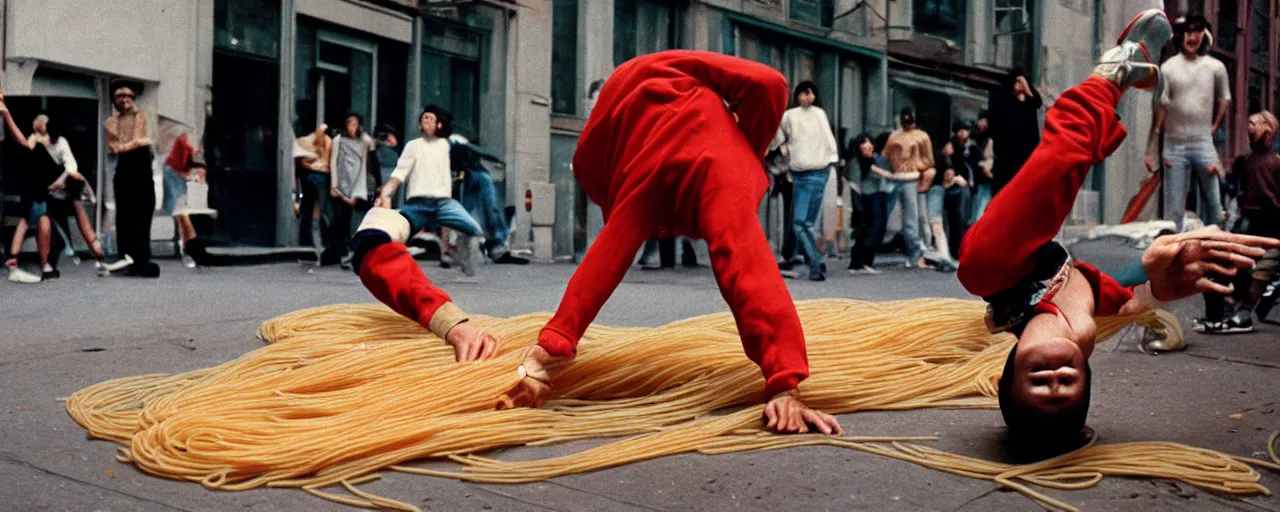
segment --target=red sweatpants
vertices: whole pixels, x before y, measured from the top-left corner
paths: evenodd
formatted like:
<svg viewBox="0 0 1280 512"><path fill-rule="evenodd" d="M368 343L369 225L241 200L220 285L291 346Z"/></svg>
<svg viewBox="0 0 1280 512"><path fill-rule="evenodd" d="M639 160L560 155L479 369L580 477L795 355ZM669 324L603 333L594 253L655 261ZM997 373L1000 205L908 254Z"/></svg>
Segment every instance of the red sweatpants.
<svg viewBox="0 0 1280 512"><path fill-rule="evenodd" d="M1127 135L1114 108L1123 94L1114 84L1098 76L1092 76L1084 82L1064 92L1047 113L1043 135L1039 145L1011 182L996 195L981 218L969 231L963 240L958 277L967 290L975 295L986 297L1015 286L1034 269L1034 253L1054 238L1069 215L1076 197L1091 167L1114 152ZM1114 315L1133 294L1088 264L1077 263L1075 267L1083 273L1094 289L1097 315Z"/></svg>

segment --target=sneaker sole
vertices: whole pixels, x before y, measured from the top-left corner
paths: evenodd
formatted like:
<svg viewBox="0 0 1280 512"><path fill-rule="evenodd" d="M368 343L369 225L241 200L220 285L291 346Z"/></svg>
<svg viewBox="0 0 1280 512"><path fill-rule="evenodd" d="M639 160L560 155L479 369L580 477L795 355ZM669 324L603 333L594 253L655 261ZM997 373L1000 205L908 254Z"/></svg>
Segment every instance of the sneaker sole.
<svg viewBox="0 0 1280 512"><path fill-rule="evenodd" d="M1158 16L1167 18L1163 12L1152 9L1139 14L1128 24L1117 40L1116 45L1123 44L1126 39L1134 27L1135 27L1141 22ZM1148 63L1153 63L1150 53L1146 47L1145 43L1138 42L1140 48Z"/></svg>

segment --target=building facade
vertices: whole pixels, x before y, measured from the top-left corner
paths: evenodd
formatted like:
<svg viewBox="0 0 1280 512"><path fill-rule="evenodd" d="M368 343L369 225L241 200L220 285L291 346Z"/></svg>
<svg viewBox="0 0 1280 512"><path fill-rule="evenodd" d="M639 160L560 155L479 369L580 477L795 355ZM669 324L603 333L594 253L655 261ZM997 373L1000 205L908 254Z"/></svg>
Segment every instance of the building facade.
<svg viewBox="0 0 1280 512"><path fill-rule="evenodd" d="M885 126L888 122L884 23L864 3L851 0L717 0L695 1L634 0L552 0L554 40L552 50L551 181L556 187L556 222L554 230L554 253L559 257L580 256L603 225L600 213L578 189L569 166L578 137L590 109L592 95L616 66L636 56L667 49L693 49L723 53L761 62L781 71L791 85L811 79L823 94L822 107L827 111L838 139L842 142L862 131ZM781 228L780 208L766 201L760 212L772 239ZM836 180L831 180L828 201L828 226L836 225Z"/></svg>
<svg viewBox="0 0 1280 512"><path fill-rule="evenodd" d="M576 185L569 166L595 92L618 64L639 55L671 48L708 50L742 57L778 68L791 84L810 79L816 83L840 143L859 133L891 131L898 108L915 105L920 125L937 140L946 140L952 121L974 119L1003 74L1014 68L1025 69L1050 105L1058 93L1088 76L1096 59L1135 12L1163 4L1157 0L407 0L115 0L109 8L92 0L0 0L3 16L3 90L21 126L38 112L49 112L63 127L82 168L104 197L99 207L103 231L111 232L110 168L101 126L111 112L109 84L123 78L143 84L138 104L147 114L160 157L176 133L188 132L203 141L210 167L210 206L219 210L220 227L232 240L255 245L296 245L298 238L291 156L292 139L325 123L336 128L349 112L360 113L367 129L391 128L403 142L418 135L417 118L424 104L438 104L456 113L456 130L506 160L492 170L503 202L515 210L513 245L546 260L581 255L602 226L602 216ZM1230 69L1235 103L1218 141L1224 159L1246 150L1247 113L1280 104L1276 60L1278 0L1181 0L1164 3L1172 17L1188 11L1202 12L1213 23L1217 42L1213 53ZM1072 221L1083 224L1117 222L1143 179L1142 150L1151 117L1150 102L1131 94L1119 108L1133 135L1088 181ZM849 196L832 182L823 223L829 241L841 223L835 199ZM761 218L773 238L784 221L772 200L761 206ZM0 179L21 171L5 165Z"/></svg>

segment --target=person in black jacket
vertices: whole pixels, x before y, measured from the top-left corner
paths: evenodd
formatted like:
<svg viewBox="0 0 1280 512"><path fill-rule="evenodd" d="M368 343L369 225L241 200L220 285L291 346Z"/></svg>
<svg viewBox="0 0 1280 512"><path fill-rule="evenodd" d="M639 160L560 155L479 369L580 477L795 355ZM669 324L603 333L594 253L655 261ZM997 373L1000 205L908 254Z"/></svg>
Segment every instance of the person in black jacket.
<svg viewBox="0 0 1280 512"><path fill-rule="evenodd" d="M1041 96L1035 88L1030 85L1025 73L1020 69L1014 69L1006 77L1000 90L993 91L990 97L990 115L989 122L995 158L993 173L993 194L997 193L1010 182L1041 141L1038 113L1043 104Z"/></svg>
<svg viewBox="0 0 1280 512"><path fill-rule="evenodd" d="M512 256L508 242L508 223L501 204L496 195L496 190L492 177L483 162L489 162L503 164L502 160L458 134L452 134L450 138L450 161L452 171L463 175L461 202L468 211L479 211L479 215L473 214L486 226L484 250L487 256L497 264L528 264L528 259Z"/></svg>

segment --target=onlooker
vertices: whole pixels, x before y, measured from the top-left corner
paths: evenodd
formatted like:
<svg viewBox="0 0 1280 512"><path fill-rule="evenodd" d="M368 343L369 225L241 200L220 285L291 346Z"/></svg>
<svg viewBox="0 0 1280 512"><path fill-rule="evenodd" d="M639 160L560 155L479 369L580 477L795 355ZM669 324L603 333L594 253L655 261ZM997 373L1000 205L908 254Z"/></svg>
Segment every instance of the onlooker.
<svg viewBox="0 0 1280 512"><path fill-rule="evenodd" d="M929 268L923 257L924 246L920 236L918 194L919 182L923 173L934 168L932 143L928 134L916 127L914 109L906 106L899 114L900 129L891 133L886 143L883 154L892 167L893 173L886 184L888 211L892 213L894 203L901 203L902 234L906 244L907 258L906 268Z"/></svg>
<svg viewBox="0 0 1280 512"><path fill-rule="evenodd" d="M133 87L119 86L113 89L113 99L117 113L105 122L108 152L117 156L117 161L113 184L116 207L116 223L117 245L127 269L127 276L158 277L160 273L159 266L152 262L150 245L151 225L155 209L154 179L152 173L153 152L148 134L146 116L136 107L136 97ZM122 270L117 266L108 266L111 272Z"/></svg>
<svg viewBox="0 0 1280 512"><path fill-rule="evenodd" d="M1025 73L1020 69L1014 69L1005 78L1002 89L994 91L990 98L990 125L991 137L994 143L993 195L997 193L1010 182L1039 144L1041 132L1037 113L1043 104L1040 94L1028 81Z"/></svg>
<svg viewBox="0 0 1280 512"><path fill-rule="evenodd" d="M332 140L327 134L328 125L322 123L311 133L297 139L295 157L296 163L296 179L301 182L300 229L300 244L309 245L316 250L317 264L324 264L324 228L328 225L325 221L324 214L328 210L327 206L331 185L329 169ZM330 260L329 264L336 263Z"/></svg>
<svg viewBox="0 0 1280 512"><path fill-rule="evenodd" d="M407 199L398 212L409 221L411 236L422 230L444 227L457 231L462 235L453 259L468 276L475 274L476 258L480 253L478 238L483 235L483 230L458 201L452 198L452 180L450 160L450 144L447 138L452 134L452 116L442 108L431 105L425 108L420 116L422 136L406 143L396 169L384 187L376 203L378 207L389 208L392 196L401 183L407 182Z"/></svg>
<svg viewBox="0 0 1280 512"><path fill-rule="evenodd" d="M397 135L394 129L383 124L375 135L378 143L376 153L380 172L379 177L379 183L383 184L387 183L395 169L399 156ZM393 206L397 207L403 203L403 193L401 189L393 199ZM381 193L380 187L375 194L375 198Z"/></svg>
<svg viewBox="0 0 1280 512"><path fill-rule="evenodd" d="M993 185L994 145L990 135L988 116L988 112L984 110L979 113L970 137L973 149L968 151L965 158L973 172L974 177L971 181L973 196L971 213L967 224L973 225L984 213L994 194Z"/></svg>
<svg viewBox="0 0 1280 512"><path fill-rule="evenodd" d="M1265 111L1250 115L1248 128L1251 142L1251 154L1239 157L1234 162L1232 174L1241 174L1240 219L1232 231L1239 233L1273 238L1280 237L1280 155L1270 147L1280 127L1274 114ZM1212 334L1250 332L1254 329L1252 319L1255 307L1259 308L1259 317L1264 319L1273 303L1258 304L1269 284L1280 277L1280 250L1271 249L1255 265L1252 272L1240 272L1231 280L1234 285L1233 302L1228 304L1224 295L1205 293L1206 318L1196 321L1194 326L1197 331Z"/></svg>
<svg viewBox="0 0 1280 512"><path fill-rule="evenodd" d="M1194 15L1177 19L1174 24L1174 41L1178 43L1180 52L1161 65L1161 77L1166 85L1166 94L1155 114L1155 124L1144 161L1148 171L1154 172L1159 136L1164 133L1165 144L1162 162L1164 169L1164 219L1174 221L1177 231L1182 232L1192 169L1194 167L1199 187L1204 225L1221 224L1224 220L1222 213L1219 178L1221 167L1213 141L1214 134L1220 129L1231 101L1230 86L1226 69L1222 62L1207 54L1213 45L1208 23L1203 17Z"/></svg>
<svg viewBox="0 0 1280 512"><path fill-rule="evenodd" d="M496 187L488 169L483 162L503 163L501 159L483 149L459 134L454 134L449 137L450 143L450 159L452 170L462 174L463 178L461 202L469 212L480 211L485 225L485 253L493 262L501 264L528 264L528 259L513 256L508 245L509 228L503 207L497 197Z"/></svg>
<svg viewBox="0 0 1280 512"><path fill-rule="evenodd" d="M31 138L25 137L18 128L6 106L0 100L0 107L11 135L19 145L32 151L23 152L29 157L22 179L20 211L25 214L16 227L12 243L10 259L5 262L11 282L38 283L45 279L58 278L58 273L50 261L52 228L48 214L49 194L61 171L52 152L56 148L46 145L51 151L35 151L38 142L48 138L34 132ZM34 226L36 230L37 249L41 271L38 275L26 272L19 267L17 259L29 226ZM60 139L56 151L66 149L65 140Z"/></svg>
<svg viewBox="0 0 1280 512"><path fill-rule="evenodd" d="M816 103L818 99L816 84L805 80L794 89L793 99L797 106L788 110L784 113L777 133L771 147L780 148L784 156L788 157L794 191L794 214L792 218L792 230L809 266L809 280L825 281L825 259L817 244L816 227L831 166L839 161L839 149L826 114Z"/></svg>
<svg viewBox="0 0 1280 512"><path fill-rule="evenodd" d="M940 252L945 252L953 261L959 257L959 246L969 226L971 190L970 185L982 171L973 167L971 163L971 154L979 151L970 139L970 126L962 121L957 121L953 126L953 137L942 149L942 175L941 180L942 194L934 191L939 185L930 190L930 208L931 222L936 223L935 202L941 203L937 207L941 215L942 229L945 233L947 250L939 248ZM942 196L939 201L937 194Z"/></svg>
<svg viewBox="0 0 1280 512"><path fill-rule="evenodd" d="M885 236L890 208L888 205L889 197L885 191L890 185L887 179L892 175L889 164L881 154L890 134L884 132L873 141L868 134L861 134L851 141L849 154L853 155L850 167L852 173L859 173L849 177L850 185L857 184L856 194L861 206L862 217L856 228L856 244L850 255L849 273L855 275L867 274L874 275L879 273L874 267L874 258Z"/></svg>
<svg viewBox="0 0 1280 512"><path fill-rule="evenodd" d="M163 180L163 194L161 210L166 216L171 215L177 206L178 200L187 193L187 182L196 179L204 180L205 167L199 149L191 140L189 134L184 132L175 139L164 163Z"/></svg>
<svg viewBox="0 0 1280 512"><path fill-rule="evenodd" d="M369 156L378 148L375 140L364 132L362 115L351 113L345 118L343 131L333 138L329 166L331 174L330 184L329 233L321 259L322 264L338 259L345 268L349 263L348 247L353 231L353 219L357 224L371 205L369 199L374 190L381 188L380 173L376 160Z"/></svg>

